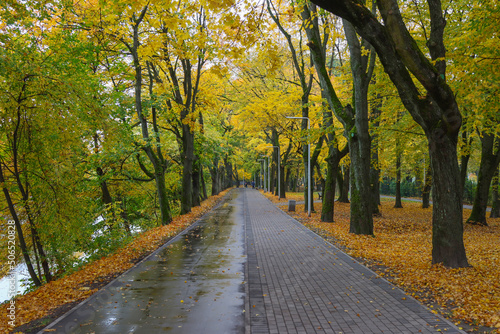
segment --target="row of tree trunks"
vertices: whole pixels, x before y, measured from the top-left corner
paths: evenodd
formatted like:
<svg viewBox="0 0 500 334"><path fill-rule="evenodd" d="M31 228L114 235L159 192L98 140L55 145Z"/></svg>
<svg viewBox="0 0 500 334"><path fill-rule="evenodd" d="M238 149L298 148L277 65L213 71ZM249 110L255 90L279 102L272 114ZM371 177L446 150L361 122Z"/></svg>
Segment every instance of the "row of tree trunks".
<svg viewBox="0 0 500 334"><path fill-rule="evenodd" d="M28 124L26 132L22 130L23 126L23 122L29 122L29 118L24 114L23 101L27 99L26 92L27 81L25 79L16 100L16 117L12 120L14 125L11 133L7 134L7 142L10 147L5 151L12 154L7 160L12 162L12 166L8 166L4 160L0 161L0 181L8 206L10 212L13 219L22 254L33 282L36 286L40 286L44 280L39 269L40 276L37 276L30 258L30 254L22 226L23 224L16 210L16 206L11 196L9 188L7 186L8 182L7 177L4 172L4 168L12 174L13 182L20 195L19 202L19 206L23 208L26 221L31 234L33 248L33 252L38 268L41 264L44 272L45 282L49 282L53 279L52 275L42 241L39 235L34 213L32 211L30 203L33 199L30 190L29 174L27 168L23 168L23 159L20 150L20 144L23 134L30 142L31 136L31 128Z"/></svg>
<svg viewBox="0 0 500 334"><path fill-rule="evenodd" d="M375 14L357 1L349 0L328 1L324 0L311 0L316 4L350 22L355 26L356 32L368 40L376 50L384 69L396 87L403 103L414 119L423 129L428 140L433 176L433 236L432 263L441 263L448 267L469 267L463 241L463 230L460 173L458 166L457 148L458 138L462 118L453 92L446 82L446 59L443 35L445 24L440 0L428 0L431 29L427 45L431 60L427 58L407 29L396 0L381 0L376 2L383 21L379 21ZM415 84L414 79L419 81L425 91L425 95Z"/></svg>
<svg viewBox="0 0 500 334"><path fill-rule="evenodd" d="M212 184L211 195L217 195L225 189L232 187L234 179L234 174L232 170L232 164L228 160L227 155L222 164L218 157L215 158L210 169L209 170L211 178ZM206 189L204 191L206 194ZM201 182L204 183L204 181Z"/></svg>
<svg viewBox="0 0 500 334"><path fill-rule="evenodd" d="M280 15L270 0L266 0L267 8L268 12L280 31L286 39L292 58L294 68L299 78L300 86L302 90L301 103L301 117L303 118L301 122L301 129L305 134L308 128L309 104L309 98L311 91L313 80L313 74L309 72L308 67L305 60L307 56L303 54L302 50L297 50L292 40L292 36L285 30L280 20L281 19ZM306 142L302 145L302 154L305 175L307 176L309 172L308 162L311 152L309 152L307 142L311 143L309 137ZM308 199L309 193L308 189L311 185L306 182L306 186L304 190L304 197L305 203L304 207L305 211L312 210L314 209L308 207L309 202ZM312 161L311 162L311 166L313 166Z"/></svg>
<svg viewBox="0 0 500 334"><path fill-rule="evenodd" d="M472 210L471 214L466 223L487 226L486 217L486 212L490 187L494 174L498 171L498 167L500 162L500 139L493 133L483 133L481 140L482 153L478 177L478 182Z"/></svg>

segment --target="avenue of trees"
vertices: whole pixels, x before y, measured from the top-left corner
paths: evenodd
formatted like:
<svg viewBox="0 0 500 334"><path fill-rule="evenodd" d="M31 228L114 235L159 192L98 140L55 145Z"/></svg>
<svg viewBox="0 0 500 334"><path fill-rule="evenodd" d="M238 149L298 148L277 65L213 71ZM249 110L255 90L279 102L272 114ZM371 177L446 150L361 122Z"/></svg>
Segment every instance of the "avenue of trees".
<svg viewBox="0 0 500 334"><path fill-rule="evenodd" d="M452 268L469 266L463 242L462 206L465 193L472 194L473 210L466 223L486 225L486 205L493 205L491 216L500 215L498 177L500 157L499 64L498 26L500 11L495 1L480 2L427 0L399 2L395 0L283 1L140 1L101 2L8 2L2 5L0 15L0 181L2 188L2 221L14 220L20 254L35 285L50 281L83 261L75 253L97 258L127 242L134 234L157 225L168 224L174 215L187 213L204 199L244 180L259 181L270 160L270 190L283 199L289 191L303 191L307 202L307 162L310 155L315 196L322 194L322 221L334 222L335 200L351 202L350 233L373 235L373 215L379 214L381 184L393 183L397 206L401 207L401 184L411 186L416 195L422 196L424 207L433 201L432 261ZM2 254L6 254L7 225L2 222Z"/></svg>

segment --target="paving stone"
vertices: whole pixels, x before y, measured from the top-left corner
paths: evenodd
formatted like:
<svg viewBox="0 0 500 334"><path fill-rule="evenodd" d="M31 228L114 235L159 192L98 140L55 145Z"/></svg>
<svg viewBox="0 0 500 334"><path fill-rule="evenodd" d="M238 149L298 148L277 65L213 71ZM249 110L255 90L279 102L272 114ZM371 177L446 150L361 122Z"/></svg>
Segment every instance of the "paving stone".
<svg viewBox="0 0 500 334"><path fill-rule="evenodd" d="M271 316L258 318L250 317L246 332L253 333L433 333L439 332L463 333L447 320L435 314L399 289L308 229L279 209L257 191L249 189L240 190L240 196L243 196L248 263L246 277L250 291L247 305L258 304L263 312Z"/></svg>

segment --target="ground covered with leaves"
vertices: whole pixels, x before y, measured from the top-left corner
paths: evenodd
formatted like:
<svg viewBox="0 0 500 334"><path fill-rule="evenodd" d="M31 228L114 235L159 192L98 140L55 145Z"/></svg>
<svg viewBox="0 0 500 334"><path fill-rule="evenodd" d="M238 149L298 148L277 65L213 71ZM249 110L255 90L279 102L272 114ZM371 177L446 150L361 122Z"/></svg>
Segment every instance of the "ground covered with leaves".
<svg viewBox="0 0 500 334"><path fill-rule="evenodd" d="M203 202L201 206L193 208L191 213L175 217L171 224L154 228L139 235L129 244L110 255L88 264L79 270L60 279L51 282L31 292L16 298L16 317L15 322L16 326L14 330L8 326L7 309L7 304L3 304L0 308L0 314L4 314L0 319L0 333L7 333L12 330L16 333L32 332L37 328L43 327L78 303L95 293L98 289L129 269L146 256L151 253L170 239L181 232L214 207L228 191L224 191L217 196L213 196Z"/></svg>
<svg viewBox="0 0 500 334"><path fill-rule="evenodd" d="M414 297L427 305L436 312L440 312L460 327L481 332L500 333L500 219L488 219L488 227L473 226L465 224L465 219L470 215L470 210L464 210L464 241L471 268L449 269L439 265L431 266L432 209L422 209L420 203L412 202L403 202L404 209L394 209L394 200L384 200L381 207L382 216L374 218L374 237L349 234L349 204L335 202L335 223L324 223L320 222L321 203L314 203L315 211L309 219L304 211L304 205L298 205L294 216L306 226L333 242L352 256L360 260ZM294 194L289 197L293 199L301 201L300 195ZM276 197L268 196L273 202L277 202Z"/></svg>

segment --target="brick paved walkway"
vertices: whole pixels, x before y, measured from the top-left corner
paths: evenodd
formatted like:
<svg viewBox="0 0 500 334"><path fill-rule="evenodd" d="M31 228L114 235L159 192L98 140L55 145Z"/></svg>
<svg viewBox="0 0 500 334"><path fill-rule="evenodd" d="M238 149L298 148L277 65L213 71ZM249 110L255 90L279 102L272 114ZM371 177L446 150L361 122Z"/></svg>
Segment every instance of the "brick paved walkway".
<svg viewBox="0 0 500 334"><path fill-rule="evenodd" d="M239 195L243 197L246 228L247 252L246 277L247 281L246 316L246 333L405 333L464 333L447 321L431 312L415 300L359 263L281 211L257 191L245 188Z"/></svg>

